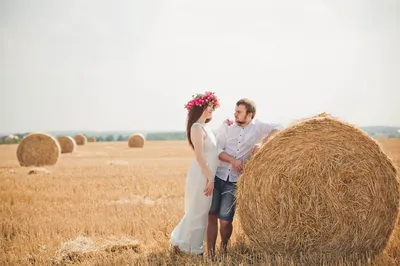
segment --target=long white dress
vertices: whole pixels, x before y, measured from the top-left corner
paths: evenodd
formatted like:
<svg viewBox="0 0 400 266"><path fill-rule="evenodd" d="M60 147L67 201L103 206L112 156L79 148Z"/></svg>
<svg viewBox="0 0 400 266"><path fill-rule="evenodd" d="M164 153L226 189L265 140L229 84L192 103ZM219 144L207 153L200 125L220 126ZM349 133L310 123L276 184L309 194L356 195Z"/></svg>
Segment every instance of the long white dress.
<svg viewBox="0 0 400 266"><path fill-rule="evenodd" d="M207 197L204 194L207 182L196 159L192 163L188 171L186 179L184 210L184 215L171 234L170 243L174 246L179 246L180 250L192 254L200 254L204 252L205 234L207 225L208 215L212 199L212 195ZM216 140L215 136L205 123L196 123L193 126L200 124L206 133L206 136L203 142L203 151L204 157L214 176L218 165L218 153Z"/></svg>

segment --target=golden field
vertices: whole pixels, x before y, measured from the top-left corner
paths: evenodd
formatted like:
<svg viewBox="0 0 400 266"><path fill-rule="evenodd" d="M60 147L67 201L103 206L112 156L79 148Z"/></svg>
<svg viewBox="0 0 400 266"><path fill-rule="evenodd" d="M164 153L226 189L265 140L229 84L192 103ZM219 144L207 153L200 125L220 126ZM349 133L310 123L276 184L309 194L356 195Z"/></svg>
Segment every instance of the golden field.
<svg viewBox="0 0 400 266"><path fill-rule="evenodd" d="M76 152L69 154L62 154L55 166L40 168L19 166L16 156L17 145L0 145L0 265L187 265L210 264L219 265L244 265L251 264L274 265L291 265L291 262L275 255L253 253L240 227L239 217L235 216L234 231L231 240L230 252L224 257L218 255L215 261L210 261L205 258L183 255L170 255L169 250L169 235L182 216L186 172L194 157L186 141L147 141L144 148L129 148L126 142L101 142L78 146ZM387 249L370 263L375 265L400 265L400 233L395 232ZM378 141L388 155L396 164L400 166L400 139L383 139Z"/></svg>

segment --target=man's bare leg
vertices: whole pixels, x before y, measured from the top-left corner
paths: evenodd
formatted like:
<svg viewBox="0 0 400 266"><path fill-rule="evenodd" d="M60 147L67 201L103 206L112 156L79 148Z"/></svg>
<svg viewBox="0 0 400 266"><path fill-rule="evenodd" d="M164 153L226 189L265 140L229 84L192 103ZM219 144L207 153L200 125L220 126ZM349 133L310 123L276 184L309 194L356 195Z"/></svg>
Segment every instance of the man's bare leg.
<svg viewBox="0 0 400 266"><path fill-rule="evenodd" d="M227 246L233 230L233 227L231 222L223 220L220 220L220 226L221 244L221 251L222 253L226 253L227 251Z"/></svg>
<svg viewBox="0 0 400 266"><path fill-rule="evenodd" d="M214 258L215 254L215 248L218 231L218 216L216 215L209 214L208 216L207 235L207 245L208 255L210 258Z"/></svg>

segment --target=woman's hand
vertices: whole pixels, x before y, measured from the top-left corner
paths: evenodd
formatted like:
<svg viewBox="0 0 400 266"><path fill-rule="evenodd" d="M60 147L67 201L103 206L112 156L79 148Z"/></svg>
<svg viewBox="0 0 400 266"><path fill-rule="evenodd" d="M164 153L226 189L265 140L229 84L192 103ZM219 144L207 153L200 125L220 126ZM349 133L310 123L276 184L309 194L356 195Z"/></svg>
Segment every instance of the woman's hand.
<svg viewBox="0 0 400 266"><path fill-rule="evenodd" d="M206 187L204 191L205 196L212 196L214 188L214 181L212 180L208 180L207 183Z"/></svg>
<svg viewBox="0 0 400 266"><path fill-rule="evenodd" d="M204 176L207 182L211 180L214 180L214 177L210 168L207 167L207 168L203 170Z"/></svg>

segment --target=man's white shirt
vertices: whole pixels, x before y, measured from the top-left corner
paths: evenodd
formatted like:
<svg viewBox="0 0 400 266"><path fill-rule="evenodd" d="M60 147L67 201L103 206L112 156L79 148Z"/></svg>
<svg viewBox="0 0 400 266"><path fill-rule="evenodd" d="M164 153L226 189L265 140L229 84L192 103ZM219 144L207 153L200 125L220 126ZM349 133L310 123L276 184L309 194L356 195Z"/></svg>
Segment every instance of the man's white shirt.
<svg viewBox="0 0 400 266"><path fill-rule="evenodd" d="M241 160L243 165L251 156L251 152L255 144L261 142L273 129L281 130L284 128L281 124L265 122L253 119L247 126L243 127L235 123L230 126L225 122L219 129L216 136L217 140L218 154L225 152L229 155L237 159ZM216 173L217 177L223 180L233 182L237 182L238 176L240 175L232 166L232 164L220 160L220 163Z"/></svg>

